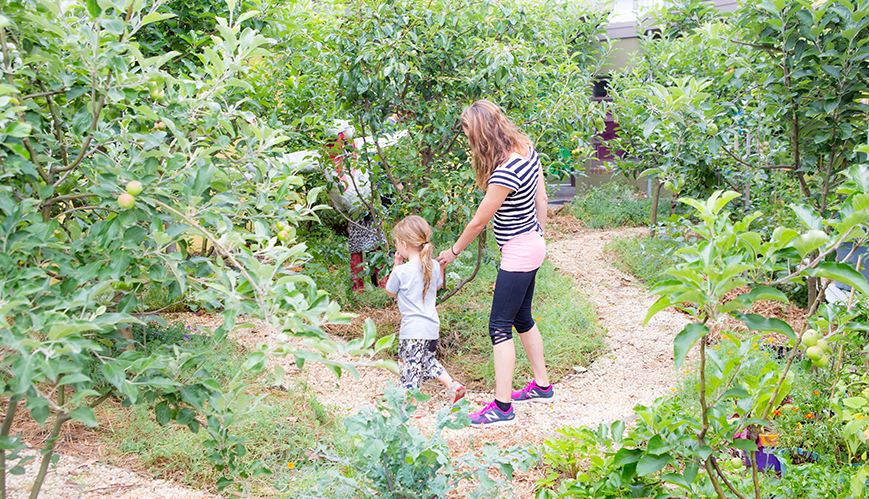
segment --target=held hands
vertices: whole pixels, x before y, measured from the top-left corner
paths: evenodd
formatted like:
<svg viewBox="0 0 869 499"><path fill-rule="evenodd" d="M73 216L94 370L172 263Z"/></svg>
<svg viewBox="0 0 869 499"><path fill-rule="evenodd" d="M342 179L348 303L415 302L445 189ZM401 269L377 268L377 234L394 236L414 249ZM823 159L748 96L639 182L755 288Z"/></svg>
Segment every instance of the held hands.
<svg viewBox="0 0 869 499"><path fill-rule="evenodd" d="M453 249L449 248L442 251L436 259L441 266L443 268L453 262L457 257L457 255L453 254L452 250Z"/></svg>

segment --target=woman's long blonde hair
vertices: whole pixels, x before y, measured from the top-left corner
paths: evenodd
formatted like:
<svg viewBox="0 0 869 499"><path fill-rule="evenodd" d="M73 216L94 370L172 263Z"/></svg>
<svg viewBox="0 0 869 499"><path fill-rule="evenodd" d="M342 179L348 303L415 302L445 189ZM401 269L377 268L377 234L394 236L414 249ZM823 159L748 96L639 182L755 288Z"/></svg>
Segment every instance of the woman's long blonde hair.
<svg viewBox="0 0 869 499"><path fill-rule="evenodd" d="M405 242L408 246L420 252L420 264L423 277L423 303L425 303L426 295L432 280L433 268L434 266L432 256L434 252L434 248L431 242L432 230L426 220L419 216L413 215L405 218L397 223L392 231L392 237L398 241Z"/></svg>
<svg viewBox="0 0 869 499"><path fill-rule="evenodd" d="M502 112L498 106L487 100L483 99L475 102L463 111L461 118L461 122L463 129L467 135L472 153L472 161L476 174L476 184L482 189L487 189L489 179L495 168L506 161L511 153L522 151L533 144L530 138L521 132Z"/></svg>

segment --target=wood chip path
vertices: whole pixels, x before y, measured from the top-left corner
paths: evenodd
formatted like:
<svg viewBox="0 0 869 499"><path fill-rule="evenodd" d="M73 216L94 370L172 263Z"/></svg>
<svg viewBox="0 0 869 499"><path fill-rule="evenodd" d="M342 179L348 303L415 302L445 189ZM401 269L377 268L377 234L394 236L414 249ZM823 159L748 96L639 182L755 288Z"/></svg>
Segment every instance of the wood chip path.
<svg viewBox="0 0 869 499"><path fill-rule="evenodd" d="M486 442L495 442L502 447L541 442L564 426L609 424L617 420L630 420L633 406L651 403L658 397L669 393L674 384L672 339L687 323L687 317L668 309L655 316L646 327L641 326L647 310L653 302L631 276L614 268L604 255L604 246L614 238L640 235L645 229L621 229L602 231L575 228L548 244L549 259L562 272L575 278L577 288L596 305L602 325L606 328L609 350L595 361L586 372L570 375L555 385L557 398L553 403L515 405L517 423L508 427L445 431L453 455L463 455ZM63 456L58 467L52 467L41 498L210 498L215 496L167 482L150 480L135 473ZM299 372L291 358L271 359L285 368L288 376L302 376L317 393L321 402L339 407L349 415L358 407L371 404L381 396L383 386L397 376L381 369L361 369L359 380L347 374L339 379L322 365L312 363ZM419 409L426 415L413 423L425 431L434 425L436 412L450 401L440 389L431 384L423 389L434 397ZM261 343L274 344L274 331L263 325L239 333L236 340L250 346ZM515 497L531 497L535 482L543 470L533 469L514 476ZM30 464L27 475L11 478L13 490L11 497L24 497L36 465ZM184 314L188 324L214 327L216 318ZM471 392L468 396L474 408L490 401L494 394ZM463 490L458 490L450 497L463 497Z"/></svg>

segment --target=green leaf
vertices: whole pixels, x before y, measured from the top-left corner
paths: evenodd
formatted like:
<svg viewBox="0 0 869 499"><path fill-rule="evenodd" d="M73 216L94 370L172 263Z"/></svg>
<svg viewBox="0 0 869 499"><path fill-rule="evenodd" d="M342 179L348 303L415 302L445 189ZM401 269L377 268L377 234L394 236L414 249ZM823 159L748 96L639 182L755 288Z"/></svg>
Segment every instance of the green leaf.
<svg viewBox="0 0 869 499"><path fill-rule="evenodd" d="M669 307L673 304L666 296L662 296L650 307L645 318L643 322L644 327L654 315L663 310Z"/></svg>
<svg viewBox="0 0 869 499"><path fill-rule="evenodd" d="M680 368L687 354L700 338L709 332L708 328L701 323L692 323L685 326L685 328L678 334L674 340L674 362L676 369Z"/></svg>
<svg viewBox="0 0 869 499"><path fill-rule="evenodd" d="M161 401L154 407L155 417L156 421L162 426L166 426L172 418L172 410L169 405L166 401Z"/></svg>
<svg viewBox="0 0 869 499"><path fill-rule="evenodd" d="M108 18L103 20L101 24L104 29L108 32L115 35L120 35L124 33L126 28L126 24L119 19L115 18Z"/></svg>
<svg viewBox="0 0 869 499"><path fill-rule="evenodd" d="M144 16L142 20L143 25L168 19L176 17L176 14L172 13L163 13L153 12Z"/></svg>
<svg viewBox="0 0 869 499"><path fill-rule="evenodd" d="M799 219L807 228L820 231L823 230L823 220L814 210L807 206L801 205L791 204L791 208Z"/></svg>
<svg viewBox="0 0 869 499"><path fill-rule="evenodd" d="M801 256L805 256L811 252L821 247L830 242L830 238L826 233L821 230L816 230L812 229L791 241L791 245L799 252Z"/></svg>
<svg viewBox="0 0 869 499"><path fill-rule="evenodd" d="M760 286L751 290L750 292L739 295L738 299L740 299L752 303L759 300L773 300L787 303L789 301L786 295L778 289L767 286Z"/></svg>
<svg viewBox="0 0 869 499"><path fill-rule="evenodd" d="M86 406L81 406L72 410L69 414L72 419L79 421L90 427L95 427L99 425L96 419L93 411L90 407Z"/></svg>
<svg viewBox="0 0 869 499"><path fill-rule="evenodd" d="M285 369L283 367L276 363L274 367L275 377L275 385L281 385L285 377L286 373Z"/></svg>
<svg viewBox="0 0 869 499"><path fill-rule="evenodd" d="M52 340L57 340L76 333L97 329L97 325L92 323L79 323L77 324L57 324L52 326L49 330L48 337Z"/></svg>
<svg viewBox="0 0 869 499"><path fill-rule="evenodd" d="M194 196L201 196L203 192L206 188L210 187L212 178L215 172L215 165L209 162L203 167L197 169L193 185L192 194Z"/></svg>
<svg viewBox="0 0 869 499"><path fill-rule="evenodd" d="M647 454L643 455L637 464L637 474L642 476L657 472L664 468L669 462L673 460L672 456L668 453L659 455Z"/></svg>
<svg viewBox="0 0 869 499"><path fill-rule="evenodd" d="M27 408L30 412L30 416L42 427L50 414L50 410L47 401L39 397L27 397Z"/></svg>
<svg viewBox="0 0 869 499"><path fill-rule="evenodd" d="M663 121L657 118L651 117L643 124L643 134L644 138L648 138L654 131L654 129Z"/></svg>
<svg viewBox="0 0 869 499"><path fill-rule="evenodd" d="M629 464L638 462L645 452L639 449L631 449L624 447L618 450L613 458L613 465L620 467Z"/></svg>
<svg viewBox="0 0 869 499"><path fill-rule="evenodd" d="M796 335L790 325L786 322L782 320L774 318L769 318L756 314L746 314L739 312L734 312L730 314L741 321L747 326L749 330L756 331L771 331L780 333L785 335L791 339L796 340Z"/></svg>
<svg viewBox="0 0 869 499"><path fill-rule="evenodd" d="M738 438L733 440L732 447L733 447L750 452L753 452L759 450L757 445L754 441L747 439Z"/></svg>
<svg viewBox="0 0 869 499"><path fill-rule="evenodd" d="M863 275L848 264L835 262L822 262L815 269L810 268L804 269L800 274L815 277L821 277L831 279L859 289L865 295L869 295L869 284Z"/></svg>
<svg viewBox="0 0 869 499"><path fill-rule="evenodd" d="M108 382L117 388L121 389L126 379L126 373L124 369L115 363L108 363L101 366L101 371Z"/></svg>
<svg viewBox="0 0 869 499"><path fill-rule="evenodd" d="M74 372L64 375L60 380L59 385L68 385L77 383L88 382L92 380L89 377L80 372Z"/></svg>

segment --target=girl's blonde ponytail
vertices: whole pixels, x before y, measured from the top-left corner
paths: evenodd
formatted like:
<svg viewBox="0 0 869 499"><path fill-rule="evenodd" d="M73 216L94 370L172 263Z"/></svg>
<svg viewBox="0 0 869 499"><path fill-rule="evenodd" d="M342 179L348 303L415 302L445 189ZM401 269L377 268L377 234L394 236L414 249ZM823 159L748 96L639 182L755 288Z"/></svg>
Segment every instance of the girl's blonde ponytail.
<svg viewBox="0 0 869 499"><path fill-rule="evenodd" d="M420 253L420 264L423 277L423 303L425 303L427 293L432 280L432 276L434 267L432 256L434 252L434 247L430 240L432 235L432 230L424 218L413 215L402 220L393 228L392 233L393 238L405 242Z"/></svg>

